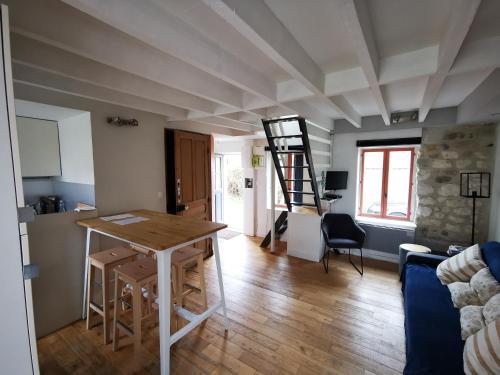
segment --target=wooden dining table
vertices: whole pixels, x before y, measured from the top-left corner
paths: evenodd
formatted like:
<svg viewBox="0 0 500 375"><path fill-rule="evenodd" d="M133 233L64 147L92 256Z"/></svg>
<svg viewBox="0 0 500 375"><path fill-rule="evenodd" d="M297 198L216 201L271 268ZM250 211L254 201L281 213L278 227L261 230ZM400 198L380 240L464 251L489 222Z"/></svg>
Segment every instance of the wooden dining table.
<svg viewBox="0 0 500 375"><path fill-rule="evenodd" d="M161 375L169 374L170 366L170 347L222 307L225 330L229 329L225 300L217 232L227 227L227 225L188 217L179 216L148 210L138 210L124 213L115 220L109 217L99 217L77 221L78 225L86 228L86 260L90 252L90 245L92 233L112 238L155 252L157 261L158 273L159 325ZM212 239L221 300L200 314L193 313L180 306L174 306L176 313L190 322L172 335L170 333L171 267L171 254L177 250L208 238ZM82 318L86 318L86 309L88 269L87 260L85 263L83 311Z"/></svg>

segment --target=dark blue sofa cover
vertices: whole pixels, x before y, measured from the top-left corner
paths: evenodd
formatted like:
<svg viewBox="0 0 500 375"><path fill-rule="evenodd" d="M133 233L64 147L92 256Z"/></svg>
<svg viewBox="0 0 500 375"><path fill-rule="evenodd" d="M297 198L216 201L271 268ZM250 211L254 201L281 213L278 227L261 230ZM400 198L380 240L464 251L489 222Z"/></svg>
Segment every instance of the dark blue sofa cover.
<svg viewBox="0 0 500 375"><path fill-rule="evenodd" d="M448 288L440 283L436 275L435 267L445 257L416 254L410 254L407 259L407 263L403 273L403 286L406 344L406 365L403 374L410 375L433 375L464 374L463 367L463 352L464 342L461 338L460 317L459 310L454 308Z"/></svg>

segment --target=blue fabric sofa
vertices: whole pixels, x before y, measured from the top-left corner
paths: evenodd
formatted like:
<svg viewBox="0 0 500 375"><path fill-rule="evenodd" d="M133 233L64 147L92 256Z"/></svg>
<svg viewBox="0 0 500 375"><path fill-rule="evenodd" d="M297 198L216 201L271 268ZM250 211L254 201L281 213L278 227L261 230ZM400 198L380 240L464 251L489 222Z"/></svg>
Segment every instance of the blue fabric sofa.
<svg viewBox="0 0 500 375"><path fill-rule="evenodd" d="M454 308L448 288L442 284L437 277L435 269L440 262L448 258L440 255L409 253L402 276L405 320L406 348L406 365L404 371L404 375L433 375L464 374L463 365L463 352L464 342L461 338L460 317L459 309ZM500 242L489 242L481 246L483 257L495 279L500 280Z"/></svg>

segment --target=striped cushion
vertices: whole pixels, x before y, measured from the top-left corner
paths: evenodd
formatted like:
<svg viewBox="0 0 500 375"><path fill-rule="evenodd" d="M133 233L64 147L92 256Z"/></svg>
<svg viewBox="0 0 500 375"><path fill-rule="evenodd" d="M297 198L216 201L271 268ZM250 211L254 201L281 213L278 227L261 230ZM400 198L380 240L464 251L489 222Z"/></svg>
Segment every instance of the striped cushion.
<svg viewBox="0 0 500 375"><path fill-rule="evenodd" d="M464 361L464 370L467 375L473 375L500 374L500 319L492 322L475 334L467 338L463 353Z"/></svg>
<svg viewBox="0 0 500 375"><path fill-rule="evenodd" d="M477 244L468 248L462 252L440 263L437 269L437 276L443 285L446 285L456 281L468 282L475 273L487 266L483 260L479 246Z"/></svg>

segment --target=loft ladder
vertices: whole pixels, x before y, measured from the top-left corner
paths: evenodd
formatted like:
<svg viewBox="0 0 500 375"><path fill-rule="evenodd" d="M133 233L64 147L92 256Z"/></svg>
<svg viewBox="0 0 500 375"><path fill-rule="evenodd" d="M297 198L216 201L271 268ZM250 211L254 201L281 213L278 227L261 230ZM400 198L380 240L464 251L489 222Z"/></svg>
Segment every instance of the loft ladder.
<svg viewBox="0 0 500 375"><path fill-rule="evenodd" d="M312 156L308 133L306 124L306 120L301 116L278 119L266 120L262 120L264 129L280 186L282 190L287 210L281 212L274 224L276 233L281 234L286 230L288 213L292 211L292 206L303 206L316 208L319 215L321 215L321 204ZM289 159L288 155L303 155L302 162L307 164L293 166L288 164ZM287 134L284 130L294 122L299 124L299 132L296 134ZM271 231L269 231L260 246L267 247L271 241ZM299 176L292 176L292 178L285 178L283 171L293 169ZM303 200L304 196L312 196L315 203L305 203ZM289 145L288 142L291 140L300 140L300 144ZM311 191L304 191L304 184L310 184ZM308 174L308 178L304 178L303 170L307 170ZM293 183L293 188L289 190L289 183ZM294 199L290 196L293 195Z"/></svg>

